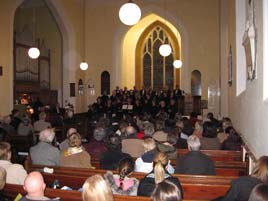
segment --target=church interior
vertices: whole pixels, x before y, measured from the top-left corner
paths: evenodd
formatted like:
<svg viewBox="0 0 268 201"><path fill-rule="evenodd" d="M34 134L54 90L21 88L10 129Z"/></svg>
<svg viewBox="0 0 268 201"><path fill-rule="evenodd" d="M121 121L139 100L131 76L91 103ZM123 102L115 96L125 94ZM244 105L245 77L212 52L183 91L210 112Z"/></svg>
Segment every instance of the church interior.
<svg viewBox="0 0 268 201"><path fill-rule="evenodd" d="M268 125L266 121L268 117L268 57L264 55L268 54L268 1L262 0L134 0L141 10L141 17L134 25L126 25L119 19L119 9L128 0L0 0L0 89L1 97L0 116L9 115L14 108L19 108L20 103L25 96L38 97L45 104L56 104L63 108L68 104L72 106L75 114L87 112L89 107L104 93L111 95L116 88L132 90L134 86L139 90L146 88L151 88L157 90L178 88L182 90L186 99L198 97L200 115L204 117L211 111L216 118L229 117L237 131L241 134L243 140L256 159L268 153L268 134ZM40 57L34 60L28 56L28 50L32 47L38 47L40 51ZM162 44L168 44L171 49L171 54L164 56L157 51ZM174 67L174 60L181 62L179 67ZM86 62L88 66L81 67L80 62Z"/></svg>

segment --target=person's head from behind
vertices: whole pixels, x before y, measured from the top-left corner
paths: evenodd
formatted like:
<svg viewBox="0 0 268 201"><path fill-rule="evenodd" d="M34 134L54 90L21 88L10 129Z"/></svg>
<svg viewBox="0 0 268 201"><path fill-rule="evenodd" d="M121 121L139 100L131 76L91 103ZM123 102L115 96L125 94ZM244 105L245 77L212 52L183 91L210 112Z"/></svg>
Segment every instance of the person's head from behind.
<svg viewBox="0 0 268 201"><path fill-rule="evenodd" d="M45 112L41 112L39 115L39 119L45 121L46 119L46 113Z"/></svg>
<svg viewBox="0 0 268 201"><path fill-rule="evenodd" d="M226 117L224 117L222 121L222 127L224 131L227 127L233 126L232 125L232 123L230 118Z"/></svg>
<svg viewBox="0 0 268 201"><path fill-rule="evenodd" d="M211 112L210 111L207 115L208 120L209 119L213 119L214 117L213 113Z"/></svg>
<svg viewBox="0 0 268 201"><path fill-rule="evenodd" d="M10 160L11 158L11 147L9 143L5 142L0 142L0 160Z"/></svg>
<svg viewBox="0 0 268 201"><path fill-rule="evenodd" d="M45 185L43 177L40 172L35 171L30 173L29 173L27 177L25 178L24 185L23 187L25 191L26 191L28 196L35 197L40 197L44 196L44 191L46 187L46 183Z"/></svg>
<svg viewBox="0 0 268 201"><path fill-rule="evenodd" d="M128 126L126 129L126 136L135 135L136 135L137 131L136 130L133 126Z"/></svg>
<svg viewBox="0 0 268 201"><path fill-rule="evenodd" d="M190 151L199 151L201 146L200 140L196 135L192 135L187 139L188 149Z"/></svg>
<svg viewBox="0 0 268 201"><path fill-rule="evenodd" d="M151 150L155 149L156 146L155 141L153 138L146 138L145 140L144 138L143 145L142 143L145 152L151 151Z"/></svg>
<svg viewBox="0 0 268 201"><path fill-rule="evenodd" d="M82 195L83 201L113 201L113 195L110 187L106 182L101 175L95 175L88 178L83 185L83 190Z"/></svg>
<svg viewBox="0 0 268 201"><path fill-rule="evenodd" d="M67 132L67 135L66 135L68 139L70 135L74 133L77 133L77 129L73 128L69 128Z"/></svg>
<svg viewBox="0 0 268 201"><path fill-rule="evenodd" d="M107 137L107 138L105 142L105 144L108 150L121 150L122 148L121 140L120 136L114 133L113 133L111 134Z"/></svg>
<svg viewBox="0 0 268 201"><path fill-rule="evenodd" d="M154 201L180 201L182 200L181 193L177 186L171 182L166 180L163 181L157 184L151 196L151 200Z"/></svg>
<svg viewBox="0 0 268 201"><path fill-rule="evenodd" d="M53 129L48 129L50 128L46 129L40 132L39 136L39 140L40 142L44 142L51 143L53 140L55 136L55 133Z"/></svg>
<svg viewBox="0 0 268 201"><path fill-rule="evenodd" d="M252 172L252 176L257 178L261 180L263 183L267 183L268 181L268 156L263 156L261 157L260 157L255 166Z"/></svg>
<svg viewBox="0 0 268 201"><path fill-rule="evenodd" d="M154 165L155 182L157 184L163 181L165 176L165 171L166 173L165 169L168 164L169 160L167 155L163 152L159 152L155 155L153 163Z"/></svg>
<svg viewBox="0 0 268 201"><path fill-rule="evenodd" d="M203 137L212 138L216 137L217 135L217 129L212 122L205 122L203 125Z"/></svg>
<svg viewBox="0 0 268 201"><path fill-rule="evenodd" d="M146 136L151 137L155 131L154 124L150 122L146 122L143 124L144 134Z"/></svg>
<svg viewBox="0 0 268 201"><path fill-rule="evenodd" d="M24 117L22 120L23 125L25 126L29 126L31 122L31 121L28 117Z"/></svg>
<svg viewBox="0 0 268 201"><path fill-rule="evenodd" d="M0 189L1 191L4 187L6 182L6 170L4 168L0 167Z"/></svg>
<svg viewBox="0 0 268 201"><path fill-rule="evenodd" d="M249 197L249 201L268 201L268 185L266 184L259 184L257 185L253 188Z"/></svg>
<svg viewBox="0 0 268 201"><path fill-rule="evenodd" d="M134 171L135 163L132 158L126 157L128 158L124 158L119 161L118 170L120 177L120 184L119 188L124 190L123 181L126 176L128 176Z"/></svg>
<svg viewBox="0 0 268 201"><path fill-rule="evenodd" d="M79 133L72 133L68 138L69 142L68 140L69 144L69 146L72 147L81 147L81 137Z"/></svg>
<svg viewBox="0 0 268 201"><path fill-rule="evenodd" d="M3 123L8 124L12 123L11 122L11 118L10 115L7 115L3 117Z"/></svg>

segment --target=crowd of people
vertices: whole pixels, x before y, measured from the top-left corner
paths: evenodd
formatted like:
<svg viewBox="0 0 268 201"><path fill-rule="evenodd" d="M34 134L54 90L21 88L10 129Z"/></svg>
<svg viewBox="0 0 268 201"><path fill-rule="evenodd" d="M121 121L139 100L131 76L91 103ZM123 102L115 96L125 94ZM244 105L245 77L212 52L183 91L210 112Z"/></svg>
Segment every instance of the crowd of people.
<svg viewBox="0 0 268 201"><path fill-rule="evenodd" d="M50 122L46 122L46 112L40 112L39 119L32 124L29 117L20 120L17 110L13 111L11 115L4 116L0 125L1 132L5 134L0 143L0 188L4 182L12 184L22 184L27 194L20 200L36 200L36 198L49 199L44 197L45 184L41 174L37 172L27 173L22 165L11 163L11 154L10 145L7 141L10 133L18 133L39 132L38 141L30 148L29 153L32 163L37 165L52 166L73 167L94 169L91 160L93 155L99 159L101 169L107 170L106 174L92 176L85 181L82 194L83 200L99 200L108 201L113 200L113 194L129 195L134 196L138 195L151 197L152 201L182 200L184 196L182 187L178 178L171 176L175 173L195 175L216 175L214 162L210 157L202 153L201 149L218 150L241 150L242 139L233 126L230 118L225 117L221 120L215 119L213 113L208 113L205 118L198 118L197 114L193 112L189 117L183 116L178 106L179 100L183 94L179 89L155 92L151 90L122 90L118 88L113 91L111 96L104 94L89 108L89 116L94 123L93 137L88 144L82 144L82 139L76 128L71 128L67 131L65 140L58 144L54 144L55 133ZM215 200L229 201L236 200L244 201L249 200L256 201L258 196L263 198L259 200L268 200L268 190L267 186L268 180L268 156L262 156L258 161L251 175L238 178L233 181L226 195ZM134 172L143 172L147 175L140 180L130 176ZM188 153L183 156L177 157L177 149L188 149ZM176 160L176 166L172 166L171 160ZM117 171L116 174L110 170Z"/></svg>

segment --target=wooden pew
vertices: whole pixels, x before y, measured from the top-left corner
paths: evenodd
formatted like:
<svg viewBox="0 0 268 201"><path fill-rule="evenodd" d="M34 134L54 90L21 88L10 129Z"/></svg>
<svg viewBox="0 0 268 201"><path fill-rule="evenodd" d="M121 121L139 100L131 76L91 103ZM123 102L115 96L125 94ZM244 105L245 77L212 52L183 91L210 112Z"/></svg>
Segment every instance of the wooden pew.
<svg viewBox="0 0 268 201"><path fill-rule="evenodd" d="M247 164L246 162L236 161L225 161L227 162L219 161L215 161L216 173L216 175L221 176L243 176L247 175ZM72 173L74 171L78 172L80 174L87 174L88 171L91 171L91 169L83 168L79 168L61 167L57 167L53 166L55 167L49 167L58 171L65 172L68 174L68 172ZM28 172L35 170L39 170L44 168L44 166L36 165L31 164L31 161L28 159L25 164L25 167ZM173 166L175 167L174 163Z"/></svg>
<svg viewBox="0 0 268 201"><path fill-rule="evenodd" d="M242 162L242 155L241 151L235 151L217 150L201 150L201 152L209 156L213 161L217 162L221 161L222 162L234 162L232 161ZM100 168L99 158L95 156L92 156L91 158L91 162L94 167L99 168ZM182 156L189 152L188 151L187 149L178 149L178 156ZM171 163L174 167L176 164L176 160L171 160Z"/></svg>
<svg viewBox="0 0 268 201"><path fill-rule="evenodd" d="M212 199L216 197L221 196L225 194L229 188L231 181L237 177L210 176L193 175L172 175L178 177L182 185L184 193L185 199ZM56 174L58 173L51 174L43 173L44 179L47 184L52 184L55 180L59 181L61 186L67 186L72 188L77 189L81 188L85 180L90 176L97 174L103 175L103 171L102 173L101 170L97 170L94 174L84 176L80 175L79 176L74 173L74 171L72 175ZM146 175L142 173L136 173L131 176L140 179Z"/></svg>
<svg viewBox="0 0 268 201"><path fill-rule="evenodd" d="M201 152L209 156L212 160L217 161L242 161L242 153L241 151L237 151L221 150L201 150ZM188 153L188 149L178 149L178 156L182 156Z"/></svg>
<svg viewBox="0 0 268 201"><path fill-rule="evenodd" d="M215 162L216 170L216 175L219 176L245 176L247 172L247 163L243 162L235 161L221 162L223 161L217 161ZM48 168L52 168L58 173L69 174L73 174L73 172L75 172L79 175L86 175L91 174L90 172L92 171L97 172L97 170L100 170L101 174L103 172L105 172L105 170L97 169L94 170L85 168L81 168L63 167L58 167L52 166ZM26 166L25 165L27 171L30 172L36 170L44 170L42 169L46 166L36 165L32 165L29 161Z"/></svg>
<svg viewBox="0 0 268 201"><path fill-rule="evenodd" d="M82 201L82 197L81 192L75 191L74 190L68 191L57 189L46 188L45 192L45 196L49 197L50 198L54 198L59 197L61 201ZM11 199L13 200L17 195L18 193L22 193L20 194L25 195L25 193L22 186L20 185L6 184L5 188L3 190L3 194L7 196ZM126 201L124 200L133 201L150 201L150 197L132 196L114 195L114 200L117 201ZM186 201L207 201L205 200L183 200Z"/></svg>

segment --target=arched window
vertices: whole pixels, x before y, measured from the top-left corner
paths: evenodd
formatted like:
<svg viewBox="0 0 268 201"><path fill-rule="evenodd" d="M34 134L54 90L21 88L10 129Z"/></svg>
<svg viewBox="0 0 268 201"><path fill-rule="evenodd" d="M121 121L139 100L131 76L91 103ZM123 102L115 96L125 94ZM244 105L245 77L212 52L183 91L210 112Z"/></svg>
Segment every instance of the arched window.
<svg viewBox="0 0 268 201"><path fill-rule="evenodd" d="M191 92L192 96L201 96L202 91L201 90L201 72L198 70L194 70L193 72L192 70L191 77Z"/></svg>
<svg viewBox="0 0 268 201"><path fill-rule="evenodd" d="M105 94L103 93L106 92L106 94L110 94L110 75L108 71L103 71L101 74L101 94Z"/></svg>
<svg viewBox="0 0 268 201"><path fill-rule="evenodd" d="M167 57L161 56L159 52L159 47L164 43L172 44L169 34L160 26L156 26L146 37L144 45L142 49L142 66L143 82L143 86L147 88L151 87L154 89L161 89L165 87L173 88L174 84L174 72L173 63L174 57L173 52ZM171 46L174 51L174 49L171 44Z"/></svg>

